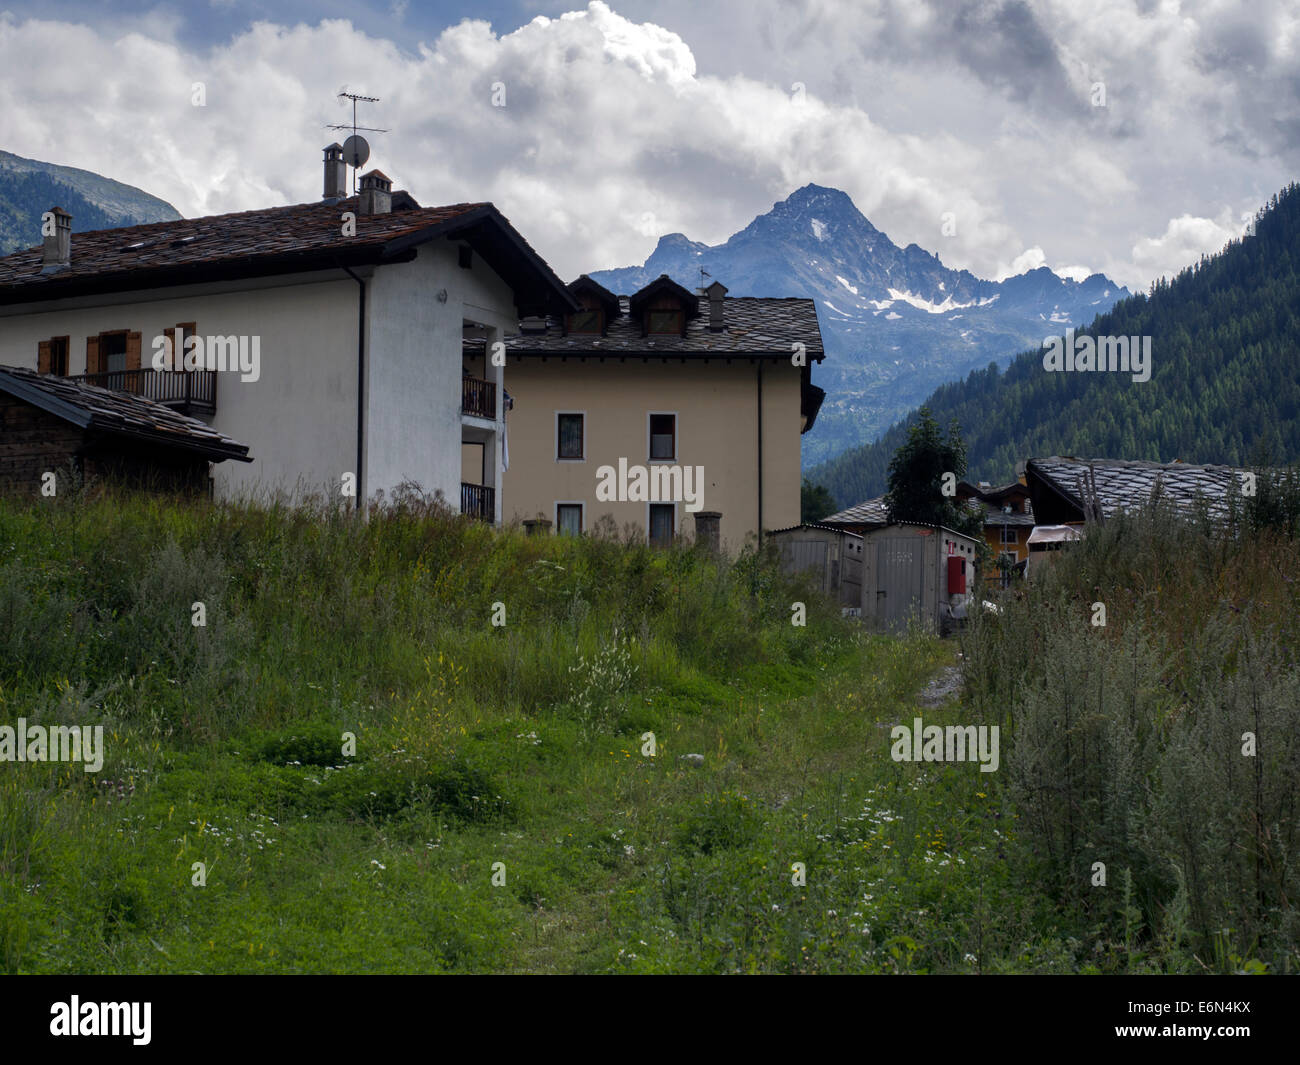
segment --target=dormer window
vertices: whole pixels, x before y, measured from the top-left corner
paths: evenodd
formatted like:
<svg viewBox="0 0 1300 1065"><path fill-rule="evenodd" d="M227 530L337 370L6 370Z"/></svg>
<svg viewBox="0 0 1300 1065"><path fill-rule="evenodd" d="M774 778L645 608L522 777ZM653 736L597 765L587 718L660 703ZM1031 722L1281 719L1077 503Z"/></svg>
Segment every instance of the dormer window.
<svg viewBox="0 0 1300 1065"><path fill-rule="evenodd" d="M652 334L676 334L680 335L683 331L684 313L680 310L671 310L657 309L646 312L646 332Z"/></svg>
<svg viewBox="0 0 1300 1065"><path fill-rule="evenodd" d="M600 334L603 330L603 313L598 309L585 309L568 315L567 329L568 333L593 334Z"/></svg>
<svg viewBox="0 0 1300 1065"><path fill-rule="evenodd" d="M634 320L639 324L645 335L684 335L687 320L698 316L700 297L672 281L666 274L629 297L629 310Z"/></svg>

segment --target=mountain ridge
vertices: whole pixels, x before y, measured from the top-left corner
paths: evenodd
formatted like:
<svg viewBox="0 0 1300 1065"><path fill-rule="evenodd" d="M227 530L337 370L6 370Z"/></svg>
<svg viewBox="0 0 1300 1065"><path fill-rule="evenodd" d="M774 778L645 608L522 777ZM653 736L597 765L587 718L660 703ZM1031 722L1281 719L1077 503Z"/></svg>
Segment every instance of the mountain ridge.
<svg viewBox="0 0 1300 1065"><path fill-rule="evenodd" d="M137 188L83 169L26 158L0 149L0 255L41 244L41 215L55 205L71 213L73 233L179 219L180 215L172 205Z"/></svg>
<svg viewBox="0 0 1300 1065"><path fill-rule="evenodd" d="M1292 183L1262 207L1248 233L1144 293L1122 300L1077 335L1152 338L1151 380L1134 382L1126 373L1052 372L1045 368L1043 347L1023 351L1003 370L993 365L935 389L924 401L941 426L957 420L967 444L969 478L1002 482L1012 480L1017 463L1033 456L1062 455L1234 465L1292 462L1300 459L1300 184ZM826 486L841 506L850 506L884 492L889 461L916 415L914 410L875 442L848 451L808 471L810 477Z"/></svg>
<svg viewBox="0 0 1300 1065"><path fill-rule="evenodd" d="M643 265L592 272L590 277L621 294L632 293L664 273L692 290L702 282L701 269L727 287L732 296L805 296L816 300L828 359L818 369L818 383L829 392L817 424L803 440L804 467L875 438L937 386L994 361L1005 362L1058 326L1083 324L1130 293L1098 272L1081 282L1061 277L1044 267L1001 281L983 280L967 270L946 267L939 256L913 242L901 248L866 218L844 191L809 182L718 245L707 245L679 232L664 234Z"/></svg>

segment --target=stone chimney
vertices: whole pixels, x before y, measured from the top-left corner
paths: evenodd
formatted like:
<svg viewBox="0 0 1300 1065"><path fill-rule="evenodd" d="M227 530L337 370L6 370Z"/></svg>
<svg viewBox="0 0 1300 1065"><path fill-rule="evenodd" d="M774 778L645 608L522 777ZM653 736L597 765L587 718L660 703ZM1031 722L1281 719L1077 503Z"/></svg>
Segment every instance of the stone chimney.
<svg viewBox="0 0 1300 1065"><path fill-rule="evenodd" d="M336 142L324 148L324 176L323 199L332 202L347 197L347 175L342 146Z"/></svg>
<svg viewBox="0 0 1300 1065"><path fill-rule="evenodd" d="M47 213L53 215L54 233L43 236L43 273L54 273L68 268L70 263L71 224L73 216L56 205ZM47 224L43 218L42 227L44 233Z"/></svg>
<svg viewBox="0 0 1300 1065"><path fill-rule="evenodd" d="M722 332L725 328L723 305L723 299L728 289L716 280L704 290L709 299L709 329L713 332Z"/></svg>
<svg viewBox="0 0 1300 1065"><path fill-rule="evenodd" d="M392 183L382 172L376 169L362 176L360 181L359 214L374 215L391 213L392 195L391 191Z"/></svg>

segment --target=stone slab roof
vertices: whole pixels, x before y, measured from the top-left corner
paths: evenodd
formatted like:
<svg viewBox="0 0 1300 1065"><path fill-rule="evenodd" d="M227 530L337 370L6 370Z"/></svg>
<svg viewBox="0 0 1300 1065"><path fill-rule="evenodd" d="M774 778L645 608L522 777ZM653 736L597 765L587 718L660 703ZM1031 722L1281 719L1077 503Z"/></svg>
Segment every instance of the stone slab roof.
<svg viewBox="0 0 1300 1065"><path fill-rule="evenodd" d="M71 234L70 265L53 272L44 272L42 246L0 257L0 305L100 292L122 291L223 279L261 276L342 265L361 265L409 258L417 244L443 236L467 240L508 283L537 293L534 301L554 312L574 305L559 278L490 202L420 208L405 192L396 192L391 213L368 215L359 213L357 197ZM356 235L343 236L341 216L347 211L355 214Z"/></svg>
<svg viewBox="0 0 1300 1065"><path fill-rule="evenodd" d="M889 523L883 495L866 501L820 520L822 524L871 524L883 526Z"/></svg>
<svg viewBox="0 0 1300 1065"><path fill-rule="evenodd" d="M643 334L640 323L630 315L629 296L618 296L622 313L608 323L606 334L565 334L560 318L548 318L544 332L521 332L504 341L509 354L517 357L618 355L657 356L716 356L760 354L790 358L794 343L803 343L809 360L820 362L825 356L814 300L803 298L724 297L724 330L718 333L709 329L709 302L707 296L698 296L700 314L688 320L684 334Z"/></svg>
<svg viewBox="0 0 1300 1065"><path fill-rule="evenodd" d="M1212 517L1226 517L1228 495L1240 493L1245 470L1229 466L1081 458L1053 456L1049 458L1031 459L1026 465L1026 471L1082 511L1094 485L1103 518L1149 505L1156 496L1167 501L1180 511L1192 512L1202 503L1208 507Z"/></svg>

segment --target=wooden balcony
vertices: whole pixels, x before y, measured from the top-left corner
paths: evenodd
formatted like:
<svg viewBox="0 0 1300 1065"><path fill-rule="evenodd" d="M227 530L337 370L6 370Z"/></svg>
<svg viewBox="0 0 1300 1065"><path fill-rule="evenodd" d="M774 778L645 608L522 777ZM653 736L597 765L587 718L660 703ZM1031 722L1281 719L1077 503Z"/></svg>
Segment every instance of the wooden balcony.
<svg viewBox="0 0 1300 1065"><path fill-rule="evenodd" d="M472 484L461 482L461 513L492 524L495 520L495 492L493 486Z"/></svg>
<svg viewBox="0 0 1300 1065"><path fill-rule="evenodd" d="M497 419L497 388L495 382L467 376L462 378L462 413L492 420Z"/></svg>
<svg viewBox="0 0 1300 1065"><path fill-rule="evenodd" d="M175 371L144 369L135 369L70 376L70 380L82 381L111 391L136 394L187 414L203 413L214 414L216 410L217 370Z"/></svg>

